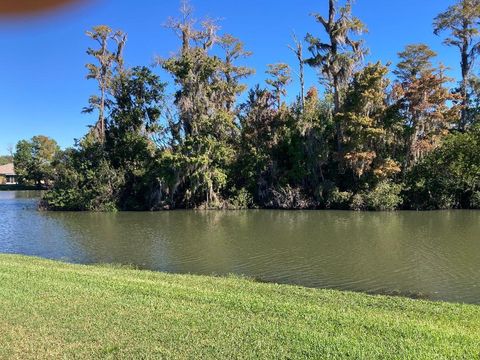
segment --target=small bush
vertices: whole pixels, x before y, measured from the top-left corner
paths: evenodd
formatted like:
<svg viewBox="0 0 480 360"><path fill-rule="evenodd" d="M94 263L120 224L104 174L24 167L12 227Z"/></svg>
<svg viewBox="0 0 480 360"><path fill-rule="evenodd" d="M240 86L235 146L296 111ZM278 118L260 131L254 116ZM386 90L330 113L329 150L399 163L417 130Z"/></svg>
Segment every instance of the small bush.
<svg viewBox="0 0 480 360"><path fill-rule="evenodd" d="M253 200L253 196L251 195L249 191L244 188L243 188L236 192L236 193L230 201L229 205L228 207L233 210L240 210L247 209L252 207L254 202Z"/></svg>
<svg viewBox="0 0 480 360"><path fill-rule="evenodd" d="M373 190L366 194L366 201L367 209L371 210L384 211L392 211L398 209L402 203L402 198L400 194L402 190L402 186L397 184L392 183L388 181L381 181Z"/></svg>
<svg viewBox="0 0 480 360"><path fill-rule="evenodd" d="M344 192L340 191L336 186L327 196L326 207L330 209L349 209L350 207L351 200L353 195L351 192Z"/></svg>
<svg viewBox="0 0 480 360"><path fill-rule="evenodd" d="M367 201L365 192L361 192L356 194L352 197L351 205L350 203L350 209L356 211L362 211L366 210L367 206Z"/></svg>

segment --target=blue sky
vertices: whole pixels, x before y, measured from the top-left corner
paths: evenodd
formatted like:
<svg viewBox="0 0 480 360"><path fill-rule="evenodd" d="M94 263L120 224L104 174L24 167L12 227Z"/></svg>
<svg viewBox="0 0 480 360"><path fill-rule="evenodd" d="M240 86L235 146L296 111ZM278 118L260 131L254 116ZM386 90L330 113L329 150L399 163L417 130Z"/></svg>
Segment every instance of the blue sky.
<svg viewBox="0 0 480 360"><path fill-rule="evenodd" d="M125 31L130 35L125 54L127 64L133 66L153 63L155 56L167 56L178 49L178 43L174 35L162 26L169 17L176 15L180 3L176 0L91 0L86 3L45 16L11 19L0 18L0 154L6 153L9 145L38 134L50 136L56 139L62 147L72 146L75 138L80 138L94 121L94 117L81 114L81 109L86 105L88 97L96 91L96 82L85 80L86 71L83 65L90 60L84 50L91 44L83 32L96 24L106 24ZM320 28L309 14L313 12L326 13L328 0L236 0L191 0L198 17L219 18L223 33L231 33L244 41L247 49L253 51L253 56L244 63L257 69L257 73L248 82L249 86L263 82L267 63L286 62L295 65L295 58L288 48L293 30L301 38L308 32L318 35ZM452 4L454 0L357 0L353 12L365 22L369 30L365 38L370 51L368 61L396 62L396 55L406 44L426 42L439 54L439 60L452 69L449 76L458 77L458 55L455 49L443 46L440 39L432 34L432 18ZM307 87L318 84L315 71L307 70ZM291 95L299 90L296 82L291 85Z"/></svg>

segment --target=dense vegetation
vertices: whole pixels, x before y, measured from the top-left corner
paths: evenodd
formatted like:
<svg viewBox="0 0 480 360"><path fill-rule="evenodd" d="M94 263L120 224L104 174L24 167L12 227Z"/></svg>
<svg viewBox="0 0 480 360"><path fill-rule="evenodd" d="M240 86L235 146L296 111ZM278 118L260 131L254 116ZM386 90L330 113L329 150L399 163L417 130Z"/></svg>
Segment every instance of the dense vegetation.
<svg viewBox="0 0 480 360"><path fill-rule="evenodd" d="M8 155L3 155L1 156L0 157L0 166L3 165L10 163L14 162L13 161L13 157Z"/></svg>
<svg viewBox="0 0 480 360"><path fill-rule="evenodd" d="M260 283L234 277L220 278L164 274L110 267L72 265L18 256L0 255L0 358L25 359L52 358L104 358L127 359L133 358L298 359L413 359L478 359L480 338L480 306L440 303L425 301Z"/></svg>
<svg viewBox="0 0 480 360"><path fill-rule="evenodd" d="M293 81L290 66L284 63L268 65L266 84L249 89L243 102L238 97L248 89L241 82L255 71L240 64L242 59L251 55L240 40L228 34L221 34L215 21L194 21L189 3L183 2L181 20L169 20L168 25L178 36L180 50L172 57L158 59L158 66L173 79L176 90L172 97L166 93L166 84L152 68L143 66L127 68L123 59L127 38L126 34L103 25L86 32L98 47L87 49L94 62L87 65L89 78L98 82L99 94L91 97L85 112L99 112L98 121L76 146L56 156L53 162L52 189L44 198L44 206L53 210L152 210L182 208L241 208L256 207L304 209L324 208L366 210L476 208L480 206L479 136L480 82L473 72L479 49L480 0L459 0L433 21L433 32L445 38L445 45L459 48L462 78L457 88L449 89L451 82L444 67L436 62L436 53L425 44L411 44L399 53L400 61L393 68L380 62L363 64L367 50L361 37L367 27L352 14L352 2L348 0L343 4L330 0L327 17L314 13L319 34L307 34L302 42L295 37L291 48L298 61L299 94L291 104L285 102L287 84ZM305 90L304 66L318 69L322 92L314 87Z"/></svg>

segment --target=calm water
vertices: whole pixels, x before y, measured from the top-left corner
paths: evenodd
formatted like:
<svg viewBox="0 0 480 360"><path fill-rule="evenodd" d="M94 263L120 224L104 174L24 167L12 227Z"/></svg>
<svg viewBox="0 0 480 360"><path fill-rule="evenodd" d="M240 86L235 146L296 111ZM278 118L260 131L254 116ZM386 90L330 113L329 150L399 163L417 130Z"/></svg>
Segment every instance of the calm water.
<svg viewBox="0 0 480 360"><path fill-rule="evenodd" d="M97 214L85 213L48 213L36 211L37 194L25 192L0 192L0 252L26 254L81 263L116 263L136 265L141 268L180 273L211 274L241 274L267 281L380 293L421 294L429 299L480 303L480 211L369 213L314 211L310 212L262 211L222 212L178 211L174 212Z"/></svg>

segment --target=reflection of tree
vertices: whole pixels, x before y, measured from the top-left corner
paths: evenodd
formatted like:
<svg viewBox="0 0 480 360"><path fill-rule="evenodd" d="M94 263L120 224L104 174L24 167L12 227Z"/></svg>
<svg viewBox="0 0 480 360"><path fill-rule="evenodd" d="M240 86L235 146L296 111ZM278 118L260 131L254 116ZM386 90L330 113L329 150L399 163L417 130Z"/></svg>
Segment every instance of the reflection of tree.
<svg viewBox="0 0 480 360"><path fill-rule="evenodd" d="M1 196L3 197L1 198L20 199L37 200L41 197L42 191L14 191L10 192L10 191L2 194L0 193L2 195L6 195L6 197Z"/></svg>

